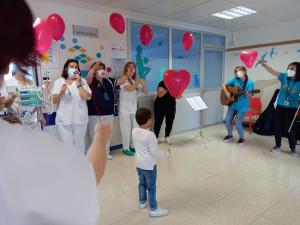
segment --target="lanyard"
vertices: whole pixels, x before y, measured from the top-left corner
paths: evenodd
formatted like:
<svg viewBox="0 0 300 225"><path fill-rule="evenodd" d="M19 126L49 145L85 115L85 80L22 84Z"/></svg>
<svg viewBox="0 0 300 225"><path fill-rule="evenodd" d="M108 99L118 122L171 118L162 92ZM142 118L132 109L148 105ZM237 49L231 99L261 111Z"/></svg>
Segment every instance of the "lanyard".
<svg viewBox="0 0 300 225"><path fill-rule="evenodd" d="M104 79L107 79L105 80L109 81L110 85L111 85L112 89L114 89L113 84L111 80L107 78L103 78L103 81L101 81L97 78L96 78L98 82L97 87L98 88L102 87L103 88L105 89L105 92L107 92L107 89L104 83Z"/></svg>
<svg viewBox="0 0 300 225"><path fill-rule="evenodd" d="M294 88L295 84L295 82L294 82L292 87L290 89L289 86L290 81L289 83L290 80L287 80L287 90L286 99L287 101L292 92Z"/></svg>

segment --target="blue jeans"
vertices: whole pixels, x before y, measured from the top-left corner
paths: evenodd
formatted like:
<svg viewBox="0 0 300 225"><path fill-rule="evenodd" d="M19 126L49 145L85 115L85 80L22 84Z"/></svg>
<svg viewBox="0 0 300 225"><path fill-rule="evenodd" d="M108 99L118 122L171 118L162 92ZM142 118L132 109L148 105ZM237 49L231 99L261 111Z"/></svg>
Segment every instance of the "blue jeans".
<svg viewBox="0 0 300 225"><path fill-rule="evenodd" d="M235 110L231 107L229 107L227 113L225 121L227 130L228 131L228 135L232 136L233 127L232 122L235 116L235 120L236 126L240 139L244 139L244 130L242 124L243 121L245 117L245 113L241 112L239 112Z"/></svg>
<svg viewBox="0 0 300 225"><path fill-rule="evenodd" d="M153 169L154 170L143 170L139 168L136 168L138 173L139 179L139 187L138 185L139 191L139 200L142 204L147 202L147 192L148 190L148 195L150 210L153 211L157 209L156 190L157 167L156 165L155 165Z"/></svg>

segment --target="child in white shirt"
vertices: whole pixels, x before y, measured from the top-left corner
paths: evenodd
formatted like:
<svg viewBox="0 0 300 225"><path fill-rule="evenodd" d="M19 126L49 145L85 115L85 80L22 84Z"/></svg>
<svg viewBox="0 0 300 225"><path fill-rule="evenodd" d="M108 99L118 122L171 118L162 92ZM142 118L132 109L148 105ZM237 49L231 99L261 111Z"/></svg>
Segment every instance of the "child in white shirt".
<svg viewBox="0 0 300 225"><path fill-rule="evenodd" d="M139 194L140 208L143 209L147 206L147 190L148 192L148 198L150 209L150 217L156 217L165 216L169 213L167 209L163 209L158 207L156 199L156 181L157 173L156 158L166 158L170 156L170 151L164 151L159 149L157 140L155 134L148 129L152 126L151 111L145 108L141 108L137 110L135 117L139 127L133 129L132 134L133 140L136 150L135 159L137 172L139 177Z"/></svg>

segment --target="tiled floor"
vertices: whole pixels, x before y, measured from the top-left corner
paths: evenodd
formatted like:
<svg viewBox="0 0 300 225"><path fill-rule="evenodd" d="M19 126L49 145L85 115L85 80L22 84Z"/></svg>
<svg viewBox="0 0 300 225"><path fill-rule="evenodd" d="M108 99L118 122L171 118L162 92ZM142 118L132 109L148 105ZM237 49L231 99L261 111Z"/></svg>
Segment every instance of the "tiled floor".
<svg viewBox="0 0 300 225"><path fill-rule="evenodd" d="M100 193L101 217L98 225L214 225L300 225L300 157L294 158L288 154L288 145L286 140L282 141L285 152L278 155L268 152L274 144L273 137L265 137L254 134L250 135L246 132L246 143L241 146L233 142L225 143L221 140L226 132L223 124L203 129L206 139L201 138L185 143L185 140L196 135L196 131L178 135L173 138L174 143L171 147L172 157L168 160L163 160L158 162L158 172L157 193L159 206L170 209L169 217L150 219L148 209L141 210L138 208L137 177L133 158L129 158L115 151L113 160L108 162L105 176L99 187ZM168 148L168 145L161 145L162 148Z"/></svg>

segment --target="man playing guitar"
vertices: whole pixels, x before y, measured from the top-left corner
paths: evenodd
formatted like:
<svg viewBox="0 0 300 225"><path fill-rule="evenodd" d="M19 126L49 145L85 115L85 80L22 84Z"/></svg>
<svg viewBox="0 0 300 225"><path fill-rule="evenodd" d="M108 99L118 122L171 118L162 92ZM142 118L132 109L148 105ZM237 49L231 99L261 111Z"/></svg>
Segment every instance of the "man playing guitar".
<svg viewBox="0 0 300 225"><path fill-rule="evenodd" d="M226 123L226 127L228 132L227 136L224 137L224 141L229 141L233 139L232 133L233 129L232 123L235 116L235 121L237 129L239 136L238 144L243 144L245 140L244 137L244 132L242 124L243 120L244 120L245 114L248 111L250 102L249 100L252 96L251 92L254 88L254 82L248 78L247 70L244 66L240 66L235 68L235 76L228 80L226 84L224 83L222 87L228 99L232 97L228 91L226 86L232 86L241 88L241 94L235 102L228 107L228 109L225 121Z"/></svg>

